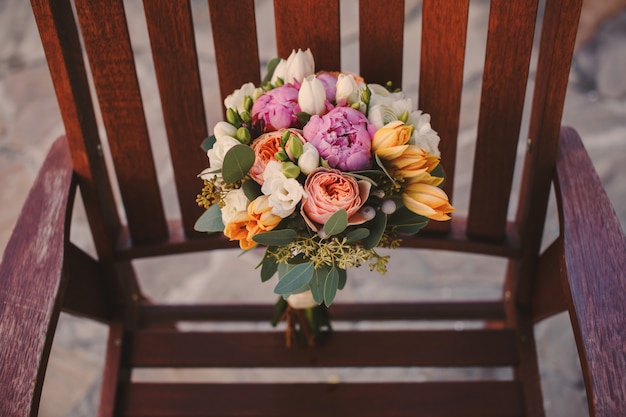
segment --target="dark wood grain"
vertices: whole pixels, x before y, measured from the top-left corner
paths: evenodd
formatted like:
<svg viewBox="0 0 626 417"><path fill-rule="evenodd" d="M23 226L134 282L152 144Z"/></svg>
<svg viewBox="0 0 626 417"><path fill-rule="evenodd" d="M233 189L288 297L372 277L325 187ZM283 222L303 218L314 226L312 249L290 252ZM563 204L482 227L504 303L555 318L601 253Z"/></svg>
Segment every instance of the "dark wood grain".
<svg viewBox="0 0 626 417"><path fill-rule="evenodd" d="M310 48L315 60L316 71L326 70L331 71L341 70L339 11L339 0L310 0L306 1L274 0L274 9L276 32L277 52L279 57L286 59L293 50Z"/></svg>
<svg viewBox="0 0 626 417"><path fill-rule="evenodd" d="M207 165L206 155L200 151L199 144L208 136L192 19L190 2L154 1L143 1L148 30L151 42L153 59L155 67L174 174L174 177L184 230L187 236L197 234L192 226L203 211L195 202L195 198L202 183L200 179L193 180Z"/></svg>
<svg viewBox="0 0 626 417"><path fill-rule="evenodd" d="M127 387L123 416L221 416L262 416L306 417L355 415L361 417L427 417L523 417L523 400L518 382L509 381L490 381L488 382L405 383L273 384L179 384L137 383ZM488 403L483 398L491 398Z"/></svg>
<svg viewBox="0 0 626 417"><path fill-rule="evenodd" d="M521 1L495 0L491 4L478 126L478 133L475 155L468 223L468 235L480 238L499 240L504 238L516 155L525 96L537 11L537 1Z"/></svg>
<svg viewBox="0 0 626 417"><path fill-rule="evenodd" d="M458 0L441 2L434 0L424 0L422 8L422 32L419 93L419 109L431 115L431 124L441 138L439 146L442 158L442 165L446 174L446 180L443 188L454 203L454 183L463 81L463 74L469 5L469 0ZM446 233L453 226L448 222L432 222L428 225L428 229ZM414 42L407 42L410 47Z"/></svg>
<svg viewBox="0 0 626 417"><path fill-rule="evenodd" d="M76 4L77 12L102 115L103 122L106 129L108 142L112 154L119 187L132 239L137 243L167 238L167 230L163 208L143 107L122 0L104 1L78 0Z"/></svg>
<svg viewBox="0 0 626 417"><path fill-rule="evenodd" d="M626 242L625 235L579 136L574 130L567 128L562 130L557 156L556 184L564 246L564 256L561 263L563 271L563 284L573 326L586 385L591 416L605 417L623 414L626 409L626 386L623 382L626 373Z"/></svg>
<svg viewBox="0 0 626 417"><path fill-rule="evenodd" d="M238 0L234 1L208 0L211 21L216 63L219 80L220 93L223 100L236 89L240 88L244 83L251 82L258 86L260 79L260 73L257 34L253 0Z"/></svg>
<svg viewBox="0 0 626 417"><path fill-rule="evenodd" d="M69 224L75 188L70 156L65 138L60 138L54 143L28 196L2 258L0 267L0 400L2 414L9 416L23 416L36 415L49 353L61 306L62 294L65 286L64 265L65 244L69 236Z"/></svg>
<svg viewBox="0 0 626 417"><path fill-rule="evenodd" d="M517 361L512 329L478 329L480 330L368 331L353 332L335 331L322 345L315 348L293 346L286 349L284 332L222 332L214 333L169 331L165 330L139 331L132 340L131 348L126 359L127 363L137 367L280 367L341 366L511 366Z"/></svg>
<svg viewBox="0 0 626 417"><path fill-rule="evenodd" d="M69 1L41 0L32 0L32 6L48 64L65 129L65 134L70 147L72 162L95 245L100 259L113 259L113 245L121 226L102 150L79 37L71 6Z"/></svg>
<svg viewBox="0 0 626 417"><path fill-rule="evenodd" d="M396 0L390 1L367 0L359 2L359 74L369 83L377 83L383 85L390 81L395 88L402 88L404 22L404 16L405 4L404 0ZM386 23L381 24L381 18L384 14Z"/></svg>

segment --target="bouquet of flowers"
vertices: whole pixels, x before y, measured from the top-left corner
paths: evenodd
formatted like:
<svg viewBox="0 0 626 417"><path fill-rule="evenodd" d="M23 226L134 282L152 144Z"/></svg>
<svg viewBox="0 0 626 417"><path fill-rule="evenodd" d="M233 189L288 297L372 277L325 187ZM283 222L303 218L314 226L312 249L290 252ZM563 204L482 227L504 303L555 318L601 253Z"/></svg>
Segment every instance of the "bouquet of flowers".
<svg viewBox="0 0 626 417"><path fill-rule="evenodd" d="M412 100L388 85L367 84L358 74L316 71L312 52L297 50L286 59L275 58L268 65L268 72L261 86L246 83L225 99L226 120L217 123L211 136L202 145L208 156L210 166L200 174L205 184L196 201L206 210L196 223L196 230L203 232L222 232L246 251L262 244L267 248L259 265L262 281L278 276L274 291L279 297L275 321L285 317L288 323L288 344L294 330L312 345L322 328L331 328L323 306L330 306L339 290L346 285L347 270L368 262L370 269L385 273L389 256L378 254L377 247L397 248L403 235L416 234L430 219L445 221L454 210L440 186L444 179L438 148L439 137L430 124L430 116L413 108Z"/></svg>

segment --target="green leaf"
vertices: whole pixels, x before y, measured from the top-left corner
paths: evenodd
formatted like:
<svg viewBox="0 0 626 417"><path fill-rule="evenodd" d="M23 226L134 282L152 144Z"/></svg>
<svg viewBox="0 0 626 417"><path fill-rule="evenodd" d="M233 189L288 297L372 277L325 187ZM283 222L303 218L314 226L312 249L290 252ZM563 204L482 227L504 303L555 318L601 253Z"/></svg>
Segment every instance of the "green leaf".
<svg viewBox="0 0 626 417"><path fill-rule="evenodd" d="M364 249L372 249L377 246L379 242L382 237L386 227L387 221L387 216L381 211L376 211L376 214L374 218L366 224L369 225L370 234L362 242Z"/></svg>
<svg viewBox="0 0 626 417"><path fill-rule="evenodd" d="M220 232L224 230L224 225L222 221L221 208L216 204L211 206L199 217L194 226L194 230L201 232Z"/></svg>
<svg viewBox="0 0 626 417"><path fill-rule="evenodd" d="M225 182L232 183L239 181L245 177L254 163L255 159L254 151L248 146L242 144L233 146L226 154L223 161L222 174Z"/></svg>
<svg viewBox="0 0 626 417"><path fill-rule="evenodd" d="M305 126L309 121L312 116L311 114L304 112L300 112L295 115L299 122L301 126Z"/></svg>
<svg viewBox="0 0 626 417"><path fill-rule="evenodd" d="M358 241L363 239L370 235L370 231L366 228L361 227L351 231L350 232L346 234L347 243L350 243Z"/></svg>
<svg viewBox="0 0 626 417"><path fill-rule="evenodd" d="M421 224L402 226L397 226L395 230L399 233L410 235L418 233L419 231L425 227L428 223L428 221L425 222Z"/></svg>
<svg viewBox="0 0 626 417"><path fill-rule="evenodd" d="M339 274L337 268L333 266L327 276L325 281L324 290L324 301L327 307L331 305L336 295L338 287L339 281Z"/></svg>
<svg viewBox="0 0 626 417"><path fill-rule="evenodd" d="M216 137L213 135L212 135L207 138L201 143L201 148L206 152L208 152L208 150L212 149L216 141Z"/></svg>
<svg viewBox="0 0 626 417"><path fill-rule="evenodd" d="M280 62L282 58L276 57L274 57L268 62L267 67L267 73L263 80L263 84L270 82L274 72L277 66Z"/></svg>
<svg viewBox="0 0 626 417"><path fill-rule="evenodd" d="M406 226L421 225L428 222L429 219L423 216L417 214L413 212L404 206L398 209L391 215L389 217L388 223L393 226Z"/></svg>
<svg viewBox="0 0 626 417"><path fill-rule="evenodd" d="M395 185L397 185L396 181L394 179L388 172L384 166L383 162L377 154L374 154L375 160L377 164L386 175L392 182Z"/></svg>
<svg viewBox="0 0 626 417"><path fill-rule="evenodd" d="M323 228L324 232L327 236L332 236L340 233L344 231L348 224L348 215L346 209L340 209L331 216L326 222Z"/></svg>
<svg viewBox="0 0 626 417"><path fill-rule="evenodd" d="M312 263L304 263L293 266L280 280L274 289L275 294L286 296L308 284L313 277L314 267Z"/></svg>
<svg viewBox="0 0 626 417"><path fill-rule="evenodd" d="M246 197L249 201L253 201L262 194L261 187L256 181L252 180L248 180L242 183L242 188L244 193Z"/></svg>
<svg viewBox="0 0 626 417"><path fill-rule="evenodd" d="M341 290L344 288L347 282L347 272L345 269L337 268L338 274L339 274L338 289Z"/></svg>
<svg viewBox="0 0 626 417"><path fill-rule="evenodd" d="M309 283L309 287L312 293L313 299L320 305L324 300L324 288L327 276L330 271L330 267L321 267L323 268L314 269L313 277Z"/></svg>
<svg viewBox="0 0 626 417"><path fill-rule="evenodd" d="M438 186L441 187L445 182L446 175L442 165L440 163L430 173L431 176L436 177L444 178L444 181Z"/></svg>
<svg viewBox="0 0 626 417"><path fill-rule="evenodd" d="M258 243L268 246L283 246L288 244L292 242L297 238L297 234L295 230L291 229L282 229L280 230L274 230L267 232L257 234L253 236L253 240Z"/></svg>
<svg viewBox="0 0 626 417"><path fill-rule="evenodd" d="M261 265L261 270L260 274L262 282L268 281L276 273L278 269L278 265L274 257L265 257Z"/></svg>

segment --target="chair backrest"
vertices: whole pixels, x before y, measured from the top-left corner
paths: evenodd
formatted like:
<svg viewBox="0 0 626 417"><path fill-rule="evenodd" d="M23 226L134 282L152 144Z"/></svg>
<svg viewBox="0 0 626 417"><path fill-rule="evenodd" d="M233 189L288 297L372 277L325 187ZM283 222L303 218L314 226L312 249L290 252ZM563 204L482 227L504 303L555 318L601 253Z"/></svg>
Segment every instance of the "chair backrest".
<svg viewBox="0 0 626 417"><path fill-rule="evenodd" d="M112 260L114 251L130 258L141 252L148 255L216 246L210 239L199 239L192 227L200 212L194 201L199 187L193 179L206 165L206 158L197 146L208 133L197 52L211 49L208 39L195 39L191 4L186 1L144 1L144 8L168 140L182 221L167 220L163 207L127 22L122 1L75 1L75 15L70 1L32 1L59 100L75 167L100 258ZM541 44L535 75L535 86L528 138L528 152L516 221L507 218L539 5L538 0L493 0L491 6L488 29L470 203L465 216L462 209L452 222L431 226L433 234L423 233L406 244L525 258L523 264L531 270L540 245L543 216L545 212L580 2L548 0L543 10ZM447 177L445 188L452 200L463 81L464 56L474 52L465 50L470 0L423 1L421 43L404 35L404 1L359 1L359 73L368 81L401 85L403 78L419 75L419 107L432 115L432 123L440 134L442 158ZM248 81L259 82L261 73L257 31L267 30L266 22L255 21L255 1L208 1L221 98ZM277 55L285 57L293 49L310 47L316 59L317 69L341 69L339 0L276 1L274 7ZM92 79L113 161L126 221L122 224L107 175L89 80ZM409 68L410 74L403 74L403 56L422 54L419 68ZM83 43L91 73L87 73L82 51Z"/></svg>

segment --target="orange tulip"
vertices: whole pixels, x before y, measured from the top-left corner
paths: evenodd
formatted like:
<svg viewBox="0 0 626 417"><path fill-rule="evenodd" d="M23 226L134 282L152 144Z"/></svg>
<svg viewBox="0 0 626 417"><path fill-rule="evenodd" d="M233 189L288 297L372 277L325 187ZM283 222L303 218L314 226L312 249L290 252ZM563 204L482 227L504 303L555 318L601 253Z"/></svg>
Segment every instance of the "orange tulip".
<svg viewBox="0 0 626 417"><path fill-rule="evenodd" d="M256 234L273 230L280 222L282 218L271 213L271 207L268 202L269 196L262 195L250 203L246 212L241 212L234 216L232 220L225 226L224 233L230 240L238 240L241 249L246 250L253 248L258 244L252 239Z"/></svg>
<svg viewBox="0 0 626 417"><path fill-rule="evenodd" d="M431 184L437 181L437 177L433 177L427 174L418 181L414 179L406 186L402 194L402 200L407 208L415 213L434 220L442 221L451 219L448 213L456 211L450 204L447 196L445 192L436 186Z"/></svg>

